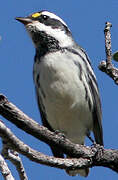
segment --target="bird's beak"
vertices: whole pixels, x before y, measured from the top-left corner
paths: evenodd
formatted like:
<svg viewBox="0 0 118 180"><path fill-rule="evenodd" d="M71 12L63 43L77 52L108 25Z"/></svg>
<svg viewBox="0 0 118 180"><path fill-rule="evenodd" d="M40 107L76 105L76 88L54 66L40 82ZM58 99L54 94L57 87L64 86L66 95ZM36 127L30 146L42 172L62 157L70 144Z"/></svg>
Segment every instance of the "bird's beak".
<svg viewBox="0 0 118 180"><path fill-rule="evenodd" d="M28 23L32 23L32 19L31 19L28 17L16 17L15 19L24 24L25 25L30 24Z"/></svg>

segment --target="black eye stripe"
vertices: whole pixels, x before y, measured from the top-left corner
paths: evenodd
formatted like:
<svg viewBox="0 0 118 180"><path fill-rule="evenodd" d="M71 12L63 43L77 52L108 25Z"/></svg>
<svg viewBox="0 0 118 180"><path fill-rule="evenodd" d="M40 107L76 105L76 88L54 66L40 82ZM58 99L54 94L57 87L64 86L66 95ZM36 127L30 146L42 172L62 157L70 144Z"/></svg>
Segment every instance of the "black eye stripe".
<svg viewBox="0 0 118 180"><path fill-rule="evenodd" d="M46 25L47 26L51 26L53 28L60 28L58 27L62 28L64 26L59 20L48 17L50 16L42 15L42 18L40 15L39 22L40 22Z"/></svg>
<svg viewBox="0 0 118 180"><path fill-rule="evenodd" d="M43 24L47 26L49 26L53 29L60 29L64 31L68 34L70 35L71 34L70 31L67 26L57 19L51 18L50 16L43 14L41 14L41 15L35 18L34 19L31 15L30 18L32 18L33 21L38 21Z"/></svg>

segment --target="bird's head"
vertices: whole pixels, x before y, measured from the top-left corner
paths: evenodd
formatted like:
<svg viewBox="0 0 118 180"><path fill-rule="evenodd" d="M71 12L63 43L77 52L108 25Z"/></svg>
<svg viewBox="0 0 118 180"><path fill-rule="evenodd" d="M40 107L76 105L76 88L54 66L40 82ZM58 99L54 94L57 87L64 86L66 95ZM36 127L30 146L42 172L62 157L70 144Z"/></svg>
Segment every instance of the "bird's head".
<svg viewBox="0 0 118 180"><path fill-rule="evenodd" d="M52 13L47 11L41 11L32 14L26 17L17 17L16 19L25 25L26 29L30 35L35 46L37 49L37 47L44 48L50 47L51 48L68 47L72 45L73 43L73 41L71 33L65 22L59 17Z"/></svg>

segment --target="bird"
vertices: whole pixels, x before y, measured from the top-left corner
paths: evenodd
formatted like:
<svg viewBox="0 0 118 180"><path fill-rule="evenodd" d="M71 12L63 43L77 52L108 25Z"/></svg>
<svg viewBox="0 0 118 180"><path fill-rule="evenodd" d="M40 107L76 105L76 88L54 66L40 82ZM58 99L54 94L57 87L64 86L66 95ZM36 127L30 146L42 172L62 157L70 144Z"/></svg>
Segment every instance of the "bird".
<svg viewBox="0 0 118 180"><path fill-rule="evenodd" d="M71 141L76 144L84 145L86 137L90 137L90 133L93 132L96 143L103 146L102 112L101 107L100 95L96 78L89 58L85 51L82 47L78 45L74 39L70 30L67 25L60 17L53 13L46 10L41 10L43 11L35 12L25 17L19 17L15 18L25 26L26 30L31 38L35 48L36 53L35 53L33 69L33 77L35 86L36 94L38 105L40 112L43 125L53 132L58 131L62 133ZM83 168L85 169L72 170L66 169L66 172L71 176L79 175L87 177L89 173L89 168ZM52 154L56 157L63 158L64 154L61 149L55 147L51 145Z"/></svg>

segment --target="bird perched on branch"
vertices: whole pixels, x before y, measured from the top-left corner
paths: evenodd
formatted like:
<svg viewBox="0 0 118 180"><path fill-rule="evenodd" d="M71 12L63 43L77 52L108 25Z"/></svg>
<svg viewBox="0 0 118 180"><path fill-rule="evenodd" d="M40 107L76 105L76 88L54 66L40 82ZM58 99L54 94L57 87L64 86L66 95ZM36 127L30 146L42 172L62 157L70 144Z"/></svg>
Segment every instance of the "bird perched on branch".
<svg viewBox="0 0 118 180"><path fill-rule="evenodd" d="M87 55L81 47L77 45L73 38L70 30L66 24L61 18L50 12L44 10L39 12L34 13L26 17L21 17L15 18L19 21L25 25L26 29L30 36L33 42L36 49L36 54L34 59L34 63L33 74L37 97L38 104L42 119L43 125L47 127L52 131L58 130L60 132L64 133L66 137L74 143L79 144L84 144L85 137L90 135L90 133L92 130L97 144L103 145L103 136L101 120L102 116L101 110L101 106L96 78ZM73 176L79 173L81 175L86 177L89 172L89 168L74 170L66 170L69 175ZM55 157L63 157L63 152L58 148L51 146L52 151Z"/></svg>

